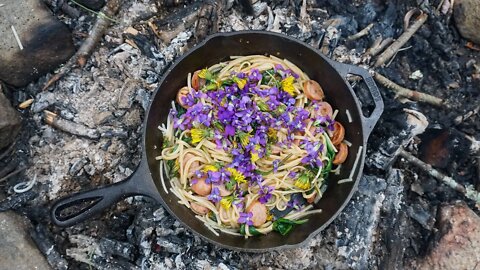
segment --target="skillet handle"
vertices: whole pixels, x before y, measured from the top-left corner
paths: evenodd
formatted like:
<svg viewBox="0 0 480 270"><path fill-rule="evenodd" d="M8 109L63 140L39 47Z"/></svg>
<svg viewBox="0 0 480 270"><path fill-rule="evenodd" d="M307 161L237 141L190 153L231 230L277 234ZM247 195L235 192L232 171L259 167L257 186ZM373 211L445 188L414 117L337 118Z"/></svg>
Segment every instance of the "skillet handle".
<svg viewBox="0 0 480 270"><path fill-rule="evenodd" d="M144 158L131 176L119 182L94 189L77 193L72 195L67 196L56 201L51 210L51 219L54 224L61 227L68 227L84 221L100 213L122 199L137 195L143 195L154 198L156 197L156 190L149 174L147 163ZM67 208L71 208L66 215L61 215ZM88 203L87 206L80 208L84 203ZM71 209L76 206L78 208Z"/></svg>
<svg viewBox="0 0 480 270"><path fill-rule="evenodd" d="M363 79L374 101L375 107L372 113L367 117L362 114L360 114L363 124L363 131L367 139L378 121L382 114L384 109L384 105L383 100L378 88L375 83L374 80L367 70L358 66L341 63L335 61L331 61L337 70L343 78L346 78L348 74L358 75Z"/></svg>

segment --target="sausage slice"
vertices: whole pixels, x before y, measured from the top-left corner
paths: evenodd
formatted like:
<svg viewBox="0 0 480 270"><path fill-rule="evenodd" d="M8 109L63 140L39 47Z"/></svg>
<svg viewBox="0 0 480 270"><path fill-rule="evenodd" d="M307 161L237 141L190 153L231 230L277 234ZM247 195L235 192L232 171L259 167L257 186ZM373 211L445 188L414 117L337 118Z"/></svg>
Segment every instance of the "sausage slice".
<svg viewBox="0 0 480 270"><path fill-rule="evenodd" d="M267 220L267 210L266 206L258 201L253 201L246 210L248 212L252 212L252 218L253 226L258 227L264 224Z"/></svg>
<svg viewBox="0 0 480 270"><path fill-rule="evenodd" d="M211 183L209 184L206 183L206 175L205 177L199 178L192 184L191 185L191 189L197 194L201 196L206 196L210 194L212 189L212 185Z"/></svg>

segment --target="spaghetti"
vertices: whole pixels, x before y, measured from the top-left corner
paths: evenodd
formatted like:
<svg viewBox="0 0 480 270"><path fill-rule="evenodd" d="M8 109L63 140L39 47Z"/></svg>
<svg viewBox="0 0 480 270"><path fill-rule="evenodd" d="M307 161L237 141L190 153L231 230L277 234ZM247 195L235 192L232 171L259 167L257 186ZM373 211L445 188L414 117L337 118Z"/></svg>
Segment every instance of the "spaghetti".
<svg viewBox="0 0 480 270"><path fill-rule="evenodd" d="M319 201L326 187L326 179L333 166L337 164L336 174L349 153L344 138L345 130L339 122L334 120L337 110L333 112L331 105L324 101L324 93L320 85L288 60L283 60L273 56L250 55L233 57L228 61L188 74L187 85L179 90L176 102L172 102L172 106L166 123L160 126L164 138L161 156L156 158L161 161L160 172L162 184L166 193L170 191L178 197L180 203L191 209L204 224L218 236L217 230L227 234L249 236L265 234L275 230L285 236L295 225L305 223L304 216L322 212L311 205ZM169 181L171 187L168 191L165 181Z"/></svg>

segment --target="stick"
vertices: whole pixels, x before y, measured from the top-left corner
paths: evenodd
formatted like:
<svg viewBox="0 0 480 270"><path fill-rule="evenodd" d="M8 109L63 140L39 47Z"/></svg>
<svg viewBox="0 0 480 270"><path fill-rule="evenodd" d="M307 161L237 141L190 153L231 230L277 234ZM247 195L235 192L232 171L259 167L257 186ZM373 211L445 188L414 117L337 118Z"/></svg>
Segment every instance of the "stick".
<svg viewBox="0 0 480 270"><path fill-rule="evenodd" d="M74 56L72 56L66 64L62 67L59 70L45 85L42 89L44 91L60 79L66 74L73 68L77 65L81 67L85 66L88 59L96 45L102 38L106 30L110 24L112 19L110 17L116 15L119 10L120 6L120 0L111 0L107 2L107 3L98 14L97 19L88 37L82 44Z"/></svg>
<svg viewBox="0 0 480 270"><path fill-rule="evenodd" d="M399 150L399 155L406 159L407 161L420 168L426 172L433 177L441 181L450 187L463 194L469 199L473 200L476 204L480 204L480 193L471 187L466 187L462 185L457 182L451 177L447 176L433 168L430 164L425 163L408 152L407 152L401 148Z"/></svg>
<svg viewBox="0 0 480 270"><path fill-rule="evenodd" d="M383 50L393 42L393 38L389 38L383 39L381 36L377 38L372 46L367 50L367 54L373 56L371 57L375 56Z"/></svg>
<svg viewBox="0 0 480 270"><path fill-rule="evenodd" d="M25 49L24 48L18 35L14 26L12 25L11 24L11 29L13 33L17 43L20 49L21 50Z"/></svg>
<svg viewBox="0 0 480 270"><path fill-rule="evenodd" d="M428 103L437 106L444 106L448 107L443 100L437 97L431 95L416 91L405 88L397 84L380 74L375 71L374 76L376 81L385 87L395 92L397 96L404 97L416 101Z"/></svg>
<svg viewBox="0 0 480 270"><path fill-rule="evenodd" d="M66 120L60 117L56 114L52 112L45 110L44 113L44 121L49 125L56 128L71 134L84 137L91 139L97 139L101 136L98 131L87 127L81 124L80 124Z"/></svg>
<svg viewBox="0 0 480 270"><path fill-rule="evenodd" d="M357 33L348 37L347 40L349 41L353 41L362 37L368 34L371 29L374 25L374 23L372 23Z"/></svg>
<svg viewBox="0 0 480 270"><path fill-rule="evenodd" d="M424 24L428 17L428 15L424 13L422 13L422 14L418 16L415 22L394 42L379 56L374 66L377 67L381 66L393 56L403 45L409 41L409 40L422 25Z"/></svg>

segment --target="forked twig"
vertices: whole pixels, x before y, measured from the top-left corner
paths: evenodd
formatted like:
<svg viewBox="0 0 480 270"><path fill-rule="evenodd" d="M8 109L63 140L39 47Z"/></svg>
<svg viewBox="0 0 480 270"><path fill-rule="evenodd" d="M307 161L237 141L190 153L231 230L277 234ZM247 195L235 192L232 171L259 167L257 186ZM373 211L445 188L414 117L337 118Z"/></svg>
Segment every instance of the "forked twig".
<svg viewBox="0 0 480 270"><path fill-rule="evenodd" d="M65 65L61 67L55 75L46 83L42 89L44 91L60 79L66 74L73 68L76 66L84 67L88 59L96 45L101 39L112 20L111 17L117 14L119 10L120 6L120 0L110 0L102 9L102 11L98 13L97 20L91 30L89 36L85 40L78 50L69 60Z"/></svg>
<svg viewBox="0 0 480 270"><path fill-rule="evenodd" d="M424 93L408 89L397 84L375 71L374 76L376 81L385 87L395 92L397 96L406 98L417 101L422 102L428 103L437 106L442 106L449 107L444 103L443 99Z"/></svg>
<svg viewBox="0 0 480 270"><path fill-rule="evenodd" d="M428 15L424 13L421 13L413 24L409 26L407 30L394 42L379 56L374 66L377 67L381 66L391 58L399 49L405 45L408 41L422 25L427 21Z"/></svg>

